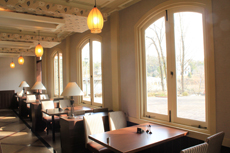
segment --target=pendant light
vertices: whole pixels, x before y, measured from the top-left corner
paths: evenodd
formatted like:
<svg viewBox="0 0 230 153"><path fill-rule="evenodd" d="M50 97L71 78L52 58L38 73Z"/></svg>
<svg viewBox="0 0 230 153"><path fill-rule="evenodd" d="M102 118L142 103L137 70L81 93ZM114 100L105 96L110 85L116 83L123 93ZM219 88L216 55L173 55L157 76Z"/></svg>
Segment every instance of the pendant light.
<svg viewBox="0 0 230 153"><path fill-rule="evenodd" d="M35 55L38 57L42 57L43 53L43 48L40 44L39 39L40 35L39 34L39 30L38 33L38 44L35 49Z"/></svg>
<svg viewBox="0 0 230 153"><path fill-rule="evenodd" d="M87 23L88 27L91 31L91 33L101 33L101 31L103 27L104 21L103 22L103 17L100 11L97 9L96 4L96 0L95 1L95 5L94 7L90 12L87 19Z"/></svg>
<svg viewBox="0 0 230 153"><path fill-rule="evenodd" d="M12 58L12 63L11 61L10 66L12 69L15 68L15 65Z"/></svg>
<svg viewBox="0 0 230 153"><path fill-rule="evenodd" d="M18 63L21 65L25 64L24 63L24 57L23 59L22 54L18 59Z"/></svg>

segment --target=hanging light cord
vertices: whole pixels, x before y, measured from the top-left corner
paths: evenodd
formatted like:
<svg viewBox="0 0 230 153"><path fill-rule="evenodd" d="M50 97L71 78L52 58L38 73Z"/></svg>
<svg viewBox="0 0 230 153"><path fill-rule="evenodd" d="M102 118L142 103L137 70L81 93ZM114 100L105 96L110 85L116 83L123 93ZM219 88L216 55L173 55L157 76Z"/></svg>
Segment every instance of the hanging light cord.
<svg viewBox="0 0 230 153"><path fill-rule="evenodd" d="M40 34L40 30L38 30L38 43L40 43L40 36L39 38Z"/></svg>
<svg viewBox="0 0 230 153"><path fill-rule="evenodd" d="M95 1L95 6L93 7L96 7L96 0Z"/></svg>

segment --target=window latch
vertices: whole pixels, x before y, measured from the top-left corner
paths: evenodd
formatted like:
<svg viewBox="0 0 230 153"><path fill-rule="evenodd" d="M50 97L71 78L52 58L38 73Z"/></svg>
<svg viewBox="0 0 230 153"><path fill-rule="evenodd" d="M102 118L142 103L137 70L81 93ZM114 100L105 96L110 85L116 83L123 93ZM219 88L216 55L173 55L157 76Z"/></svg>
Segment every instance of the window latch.
<svg viewBox="0 0 230 153"><path fill-rule="evenodd" d="M191 126L203 129L207 129L208 128L200 125L191 125Z"/></svg>
<svg viewBox="0 0 230 153"><path fill-rule="evenodd" d="M151 118L155 118L155 116L146 115L146 117Z"/></svg>
<svg viewBox="0 0 230 153"><path fill-rule="evenodd" d="M169 110L169 122L171 122L171 110Z"/></svg>
<svg viewBox="0 0 230 153"><path fill-rule="evenodd" d="M171 75L173 76L173 71L171 71Z"/></svg>

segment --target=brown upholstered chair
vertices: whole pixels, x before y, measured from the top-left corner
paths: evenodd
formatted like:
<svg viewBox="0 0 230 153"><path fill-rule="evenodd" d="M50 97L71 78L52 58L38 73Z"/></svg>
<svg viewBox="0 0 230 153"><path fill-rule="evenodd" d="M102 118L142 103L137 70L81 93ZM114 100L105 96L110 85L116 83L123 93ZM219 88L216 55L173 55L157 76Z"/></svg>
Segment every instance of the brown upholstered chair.
<svg viewBox="0 0 230 153"><path fill-rule="evenodd" d="M85 113L85 111L83 110L76 110L74 111L73 112L74 116L84 115ZM71 112L69 110L68 115L69 116L71 116Z"/></svg>
<svg viewBox="0 0 230 153"><path fill-rule="evenodd" d="M127 123L126 118L124 112L120 111L116 111L114 112L110 112L108 113L109 121L109 126L111 131L114 130L116 130L122 128L127 127Z"/></svg>
<svg viewBox="0 0 230 153"><path fill-rule="evenodd" d="M52 101L41 101L42 111L46 111L48 109L52 109L56 108L54 106L54 102ZM50 116L44 113L42 113L42 118L43 120L46 124L47 130L46 128L47 132L47 134L48 136L50 124L52 123L52 116ZM54 116L55 122L59 122L59 118L58 116ZM54 130L56 129L51 129Z"/></svg>
<svg viewBox="0 0 230 153"><path fill-rule="evenodd" d="M91 141L88 137L88 135L96 134L98 133L102 133L104 132L104 128L103 121L101 115L88 115L83 117L85 132L86 148L90 151L94 153L105 153L112 152L109 149L95 142Z"/></svg>
<svg viewBox="0 0 230 153"><path fill-rule="evenodd" d="M204 143L194 146L187 148L181 151L180 153L207 153L208 147L209 146L208 143L204 142L206 143Z"/></svg>
<svg viewBox="0 0 230 153"><path fill-rule="evenodd" d="M94 107L93 112L108 112L108 108L95 108Z"/></svg>
<svg viewBox="0 0 230 153"><path fill-rule="evenodd" d="M0 145L0 153L3 153L1 145L1 142Z"/></svg>
<svg viewBox="0 0 230 153"><path fill-rule="evenodd" d="M209 144L207 153L220 153L221 151L222 142L224 137L224 133L225 134L222 130L222 132L220 132L208 137L206 140L207 143Z"/></svg>

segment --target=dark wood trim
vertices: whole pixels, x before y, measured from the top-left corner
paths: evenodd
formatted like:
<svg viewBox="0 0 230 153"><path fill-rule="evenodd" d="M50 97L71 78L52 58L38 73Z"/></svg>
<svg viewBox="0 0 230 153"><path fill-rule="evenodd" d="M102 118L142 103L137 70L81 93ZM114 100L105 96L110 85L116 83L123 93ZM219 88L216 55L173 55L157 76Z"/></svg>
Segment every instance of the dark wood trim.
<svg viewBox="0 0 230 153"><path fill-rule="evenodd" d="M18 107L16 106L16 102L15 91L13 90L7 90L5 91L0 91L0 109L8 109Z"/></svg>

